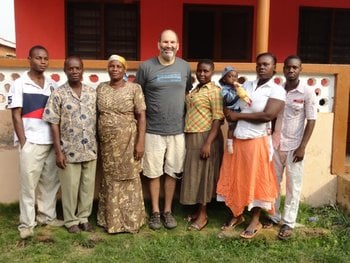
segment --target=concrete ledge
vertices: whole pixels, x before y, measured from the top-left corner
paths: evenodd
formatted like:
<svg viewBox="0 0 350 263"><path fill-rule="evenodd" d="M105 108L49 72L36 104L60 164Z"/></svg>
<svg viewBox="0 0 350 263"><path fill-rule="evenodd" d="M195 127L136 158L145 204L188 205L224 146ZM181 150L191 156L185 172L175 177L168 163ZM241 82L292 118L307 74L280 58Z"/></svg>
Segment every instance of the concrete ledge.
<svg viewBox="0 0 350 263"><path fill-rule="evenodd" d="M350 213L350 174L346 174L342 175L339 175L337 179L337 203L342 207L349 213Z"/></svg>

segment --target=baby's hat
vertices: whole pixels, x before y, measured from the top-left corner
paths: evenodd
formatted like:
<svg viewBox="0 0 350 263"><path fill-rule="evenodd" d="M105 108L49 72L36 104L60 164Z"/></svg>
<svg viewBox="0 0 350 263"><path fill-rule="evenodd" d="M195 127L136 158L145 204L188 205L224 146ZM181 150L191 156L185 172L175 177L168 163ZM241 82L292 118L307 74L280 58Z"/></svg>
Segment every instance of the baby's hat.
<svg viewBox="0 0 350 263"><path fill-rule="evenodd" d="M223 84L223 81L222 81L226 74L230 72L231 71L235 71L235 68L231 66L226 66L228 67L225 67L223 72L222 73L220 80L219 78L219 83L222 84Z"/></svg>

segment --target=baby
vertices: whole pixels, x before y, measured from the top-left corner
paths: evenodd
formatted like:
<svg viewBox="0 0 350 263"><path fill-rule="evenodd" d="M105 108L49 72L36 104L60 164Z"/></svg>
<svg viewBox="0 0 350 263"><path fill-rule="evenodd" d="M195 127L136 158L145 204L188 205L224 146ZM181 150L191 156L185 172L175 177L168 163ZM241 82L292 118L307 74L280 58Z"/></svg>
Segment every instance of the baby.
<svg viewBox="0 0 350 263"><path fill-rule="evenodd" d="M222 94L224 102L224 107L237 112L240 112L239 99L243 100L243 101L249 105L252 103L246 92L237 81L238 79L238 73L233 67L229 66L225 67L219 82L222 88ZM236 122L229 122L228 124L227 145L227 149L230 154L234 153L233 152L233 133L236 126Z"/></svg>

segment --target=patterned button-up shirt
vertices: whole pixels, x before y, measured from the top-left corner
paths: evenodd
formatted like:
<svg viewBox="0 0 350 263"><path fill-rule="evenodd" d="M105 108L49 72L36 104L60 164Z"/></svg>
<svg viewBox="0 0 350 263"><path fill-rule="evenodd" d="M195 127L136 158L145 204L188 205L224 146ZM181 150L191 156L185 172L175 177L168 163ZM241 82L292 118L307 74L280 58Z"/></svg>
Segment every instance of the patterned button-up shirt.
<svg viewBox="0 0 350 263"><path fill-rule="evenodd" d="M186 97L186 106L187 110L185 124L185 132L193 133L196 132L202 132L209 131L212 126L212 122L215 120L224 120L223 107L223 99L221 93L221 89L212 82L210 82L199 88L198 86L189 93Z"/></svg>
<svg viewBox="0 0 350 263"><path fill-rule="evenodd" d="M300 83L298 87L288 92L287 95L284 110L280 112L277 118L273 135L273 144L276 149L280 146L280 150L285 151L289 151L294 150L299 147L304 133L305 123L306 120L316 120L317 115L317 111L316 96L314 90Z"/></svg>
<svg viewBox="0 0 350 263"><path fill-rule="evenodd" d="M80 99L67 82L52 93L44 110L43 119L50 123L59 124L60 128L60 137L62 150L66 157L69 163L75 163L93 160L97 158L96 125L96 91L92 88L83 84Z"/></svg>

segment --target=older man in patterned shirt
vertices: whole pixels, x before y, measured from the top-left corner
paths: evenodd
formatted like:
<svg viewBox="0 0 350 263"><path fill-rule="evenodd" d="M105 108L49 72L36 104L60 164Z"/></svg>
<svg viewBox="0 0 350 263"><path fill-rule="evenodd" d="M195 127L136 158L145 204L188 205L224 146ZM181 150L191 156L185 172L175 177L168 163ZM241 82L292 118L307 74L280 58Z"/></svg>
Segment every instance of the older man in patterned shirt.
<svg viewBox="0 0 350 263"><path fill-rule="evenodd" d="M82 84L83 65L82 60L78 57L73 56L66 59L64 65L64 71L68 78L68 82L61 86L51 94L45 109L43 118L51 124L52 131L56 156L56 164L59 168L59 175L61 183L63 210L65 225L69 233L77 233L81 231L92 231L93 229L87 218L91 215L94 192L97 152L96 131L96 93L94 89Z"/></svg>

